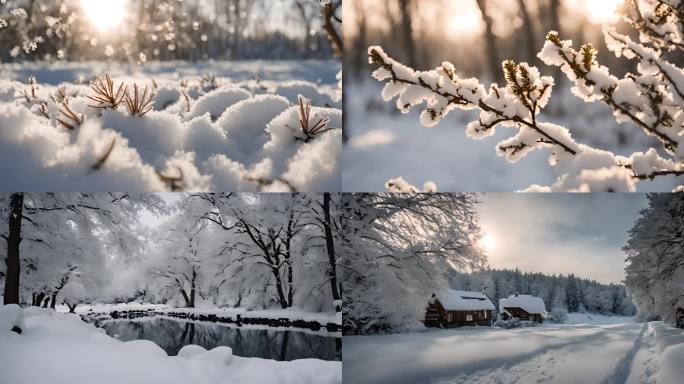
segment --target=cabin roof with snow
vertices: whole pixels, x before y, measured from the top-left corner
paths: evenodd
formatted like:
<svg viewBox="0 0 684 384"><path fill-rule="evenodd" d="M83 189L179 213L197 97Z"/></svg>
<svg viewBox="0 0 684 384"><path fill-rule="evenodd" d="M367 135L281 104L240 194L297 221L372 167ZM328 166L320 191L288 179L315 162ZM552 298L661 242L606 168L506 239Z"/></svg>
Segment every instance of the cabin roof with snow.
<svg viewBox="0 0 684 384"><path fill-rule="evenodd" d="M505 308L521 308L527 312L531 314L542 314L546 312L545 305L541 298L528 295L512 295L505 299L500 299L499 304L499 310L503 310Z"/></svg>
<svg viewBox="0 0 684 384"><path fill-rule="evenodd" d="M454 290L447 290L437 295L437 298L446 311L465 311L488 310L494 310L494 304L482 293Z"/></svg>

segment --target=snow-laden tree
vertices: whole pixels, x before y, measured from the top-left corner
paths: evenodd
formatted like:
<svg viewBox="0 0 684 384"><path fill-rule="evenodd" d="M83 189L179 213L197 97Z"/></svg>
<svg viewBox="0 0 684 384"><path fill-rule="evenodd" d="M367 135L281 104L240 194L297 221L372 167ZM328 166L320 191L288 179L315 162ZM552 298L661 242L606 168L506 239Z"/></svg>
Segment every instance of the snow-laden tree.
<svg viewBox="0 0 684 384"><path fill-rule="evenodd" d="M480 110L480 119L469 124L466 130L467 136L478 140L493 136L498 126L514 129L517 134L497 144L496 152L513 164L534 150L547 149L551 151L549 163L559 174L557 181L551 186L532 185L527 191L635 191L639 182L660 178L684 175L684 70L667 59L667 55L681 55L684 50L684 0L627 0L623 8L625 20L638 32L638 41L610 26L604 27L603 32L608 47L616 56L634 60L637 70L618 77L596 60L597 50L589 43L575 49L572 40L562 40L557 32L549 32L544 46L538 57L547 65L559 68L574 85L571 92L588 103L600 102L611 109L618 123L631 122L647 135L658 139L661 146L626 156L619 156L611 152L577 142L573 137L570 129L542 120L539 115L549 102L555 81L553 77L543 76L537 68L526 63L518 63L508 60L503 62L505 85L493 84L487 89L477 78L460 78L453 64L446 62L434 70L417 71L389 57L380 46L371 46L368 51L370 63L380 67L372 74L375 79L387 83L382 93L383 98L388 101L397 97L396 105L403 113L415 106L426 104L420 119L424 127L434 126L454 110ZM387 183L389 191L413 191L417 189L400 178ZM426 190L433 191L435 185L427 185Z"/></svg>
<svg viewBox="0 0 684 384"><path fill-rule="evenodd" d="M643 211L629 233L629 239L623 250L627 253L626 277L625 281L629 294L637 309L638 318L645 320L660 319L674 325L677 308L684 308L684 238L684 197L680 194L651 194L649 198L649 207Z"/></svg>
<svg viewBox="0 0 684 384"><path fill-rule="evenodd" d="M191 228L200 239L192 252L180 246L175 250L162 248L149 266L164 286L172 286L171 290L163 291L155 281L147 289L156 291L155 301L166 301L178 295L179 286L190 288L194 269L197 273L197 293L207 305L235 307L253 309L294 307L312 311L341 310L340 283L337 274L339 258L341 232L339 221L340 194L223 194L193 194L184 196L178 214L167 225ZM174 230L165 237L179 239L185 236ZM168 255L178 255L170 261Z"/></svg>
<svg viewBox="0 0 684 384"><path fill-rule="evenodd" d="M342 259L340 263L345 291L343 295L344 321L346 332L355 333L368 333L415 325L423 315L427 301L432 293L448 287L448 271L453 270L475 270L486 266L486 258L477 244L482 235L475 210L476 199L474 195L462 194L344 194L343 199L342 220L343 228Z"/></svg>
<svg viewBox="0 0 684 384"><path fill-rule="evenodd" d="M199 301L208 295L210 280L213 275L214 259L217 255L219 245L215 239L216 235L209 227L209 222L189 220L182 214L176 214L156 230L148 249L148 259L146 264L152 279L159 279L161 284L154 287L154 292L149 293L155 297L169 299L174 304L178 303L189 308L194 308Z"/></svg>
<svg viewBox="0 0 684 384"><path fill-rule="evenodd" d="M4 298L5 304L16 303L27 300L30 294L32 305L47 305L54 306L60 291L70 284L82 284L88 289L96 290L112 278L104 267L107 256L116 251L122 253L133 252L141 246L137 231L139 210L147 209L155 213L165 212L165 205L159 196L150 194L98 193L94 194L56 193L39 194L27 193L0 194L0 235L6 242L6 247L1 249L0 254L6 259Z"/></svg>

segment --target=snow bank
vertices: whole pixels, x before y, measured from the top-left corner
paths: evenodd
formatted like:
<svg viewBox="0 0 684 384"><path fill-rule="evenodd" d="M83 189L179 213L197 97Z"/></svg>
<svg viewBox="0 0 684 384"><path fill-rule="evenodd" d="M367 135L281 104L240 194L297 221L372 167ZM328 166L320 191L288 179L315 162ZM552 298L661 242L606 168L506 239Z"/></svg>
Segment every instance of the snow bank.
<svg viewBox="0 0 684 384"><path fill-rule="evenodd" d="M107 336L104 331L81 321L77 315L59 313L47 309L29 308L20 311L25 325L21 335L0 327L0 369L3 384L28 384L37 383L70 384L98 382L102 384L137 383L196 384L263 383L309 383L338 384L342 382L342 363L310 359L285 362L233 356L230 348L221 347L208 351L196 346L185 347L178 356L170 357L158 346L152 342L141 340L122 342ZM15 307L0 308L0 324L13 323L17 312Z"/></svg>

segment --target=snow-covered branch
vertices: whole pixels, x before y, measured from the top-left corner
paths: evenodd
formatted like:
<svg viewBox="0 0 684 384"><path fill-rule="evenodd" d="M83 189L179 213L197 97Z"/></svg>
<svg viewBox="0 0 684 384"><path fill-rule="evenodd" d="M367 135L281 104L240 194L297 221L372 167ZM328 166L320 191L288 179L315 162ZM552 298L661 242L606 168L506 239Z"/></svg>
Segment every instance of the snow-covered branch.
<svg viewBox="0 0 684 384"><path fill-rule="evenodd" d="M552 77L542 76L536 66L505 60L502 65L506 85L492 84L488 89L476 78L460 78L453 64L446 62L434 70L417 71L391 58L381 47L371 46L368 51L370 63L378 67L373 74L374 79L386 83L382 93L385 102L396 98L396 107L406 114L411 108L425 104L419 120L425 127L433 127L454 110L480 110L480 118L467 125L466 132L470 138L479 140L492 136L498 126L514 129L517 134L497 144L496 152L513 164L534 150L545 149L552 151L548 162L560 175L552 186L532 186L527 191L635 191L638 183L659 177L684 175L684 96L684 71L661 56L662 48L673 50L681 39L682 3L678 0L665 1L633 1L631 7L642 15L634 22L642 26L642 44L608 27L604 28L604 35L609 49L617 55L638 61L638 73L629 73L619 79L596 60L597 50L589 43L575 51L571 40L561 40L557 32L550 32L539 57L547 65L559 67L574 85L572 92L587 102L601 101L611 108L618 123L631 122L644 130L645 134L658 138L663 147L624 156L577 142L569 129L540 119L540 114L549 102L555 81ZM400 178L387 182L387 189L394 192L416 192L421 190ZM645 30L660 34L660 43L643 39L649 35ZM438 188L432 183L426 183L423 191L434 192ZM652 14L660 14L656 30ZM667 40L675 46L663 46ZM674 24L670 30L662 26Z"/></svg>

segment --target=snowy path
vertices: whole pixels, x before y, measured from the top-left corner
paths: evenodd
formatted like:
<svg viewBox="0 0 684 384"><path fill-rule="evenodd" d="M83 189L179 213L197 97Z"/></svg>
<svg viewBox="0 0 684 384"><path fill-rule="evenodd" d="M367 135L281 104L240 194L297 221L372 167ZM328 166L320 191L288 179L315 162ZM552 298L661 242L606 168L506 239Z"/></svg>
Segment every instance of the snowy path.
<svg viewBox="0 0 684 384"><path fill-rule="evenodd" d="M634 359L642 348L646 325L635 323L610 325L566 325L512 330L492 329L443 330L401 335L353 337L345 338L343 348L345 377L354 377L356 383L379 383L383 382L404 383L538 383L552 382L567 383L624 383L629 376Z"/></svg>

